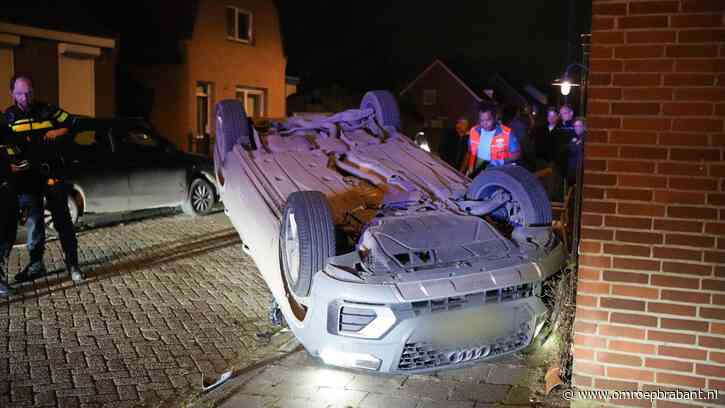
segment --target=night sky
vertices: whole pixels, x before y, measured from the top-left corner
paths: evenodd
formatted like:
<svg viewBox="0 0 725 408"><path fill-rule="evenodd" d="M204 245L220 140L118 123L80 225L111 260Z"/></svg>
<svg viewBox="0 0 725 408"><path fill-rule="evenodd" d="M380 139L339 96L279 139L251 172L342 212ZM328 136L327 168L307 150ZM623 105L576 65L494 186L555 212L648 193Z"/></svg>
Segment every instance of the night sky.
<svg viewBox="0 0 725 408"><path fill-rule="evenodd" d="M328 0L311 2L281 0L279 6L288 59L288 73L300 76L305 84L313 88L327 85L331 82L355 89L386 88L401 89L436 57L447 57L493 66L514 80L535 83L544 87L562 72L568 62L579 61L581 52L578 46L580 33L589 32L591 21L591 2L586 0L500 0L431 2L411 1L381 1L347 2ZM567 59L567 46L569 37L573 44Z"/></svg>
<svg viewBox="0 0 725 408"><path fill-rule="evenodd" d="M302 90L336 85L355 90L378 88L401 89L436 57L463 60L505 73L507 77L517 81L532 82L543 88L562 72L567 63L579 60L581 52L578 46L580 33L589 31L591 19L591 2L586 0L494 0L431 2L402 0L394 1L278 0L285 49L288 59L287 73L302 78ZM30 0L17 7L7 3L0 7L0 17L27 23L39 22L51 28L102 33L118 32L121 37L121 63L155 62L173 62L181 57L175 51L174 43L188 31L195 0L169 0L149 1L133 0L106 2L83 0L67 0L60 5L48 0Z"/></svg>

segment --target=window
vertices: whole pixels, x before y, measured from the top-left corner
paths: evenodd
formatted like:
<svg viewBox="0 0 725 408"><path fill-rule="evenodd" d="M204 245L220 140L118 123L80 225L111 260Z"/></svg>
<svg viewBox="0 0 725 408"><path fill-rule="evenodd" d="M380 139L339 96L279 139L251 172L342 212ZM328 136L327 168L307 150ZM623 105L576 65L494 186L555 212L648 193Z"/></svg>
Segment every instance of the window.
<svg viewBox="0 0 725 408"><path fill-rule="evenodd" d="M227 39L248 43L252 42L253 25L252 13L248 11L234 7L227 7L226 12L226 31Z"/></svg>
<svg viewBox="0 0 725 408"><path fill-rule="evenodd" d="M197 82L196 91L197 114L196 137L201 138L206 135L210 135L211 131L209 119L212 115L211 113L212 105L212 96L213 86L211 83Z"/></svg>
<svg viewBox="0 0 725 408"><path fill-rule="evenodd" d="M425 89L423 92L423 105L427 106L434 105L436 104L437 100L437 90L433 89Z"/></svg>
<svg viewBox="0 0 725 408"><path fill-rule="evenodd" d="M238 87L236 93L237 99L241 101L245 109L247 116L252 117L261 117L265 116L265 90L261 89Z"/></svg>

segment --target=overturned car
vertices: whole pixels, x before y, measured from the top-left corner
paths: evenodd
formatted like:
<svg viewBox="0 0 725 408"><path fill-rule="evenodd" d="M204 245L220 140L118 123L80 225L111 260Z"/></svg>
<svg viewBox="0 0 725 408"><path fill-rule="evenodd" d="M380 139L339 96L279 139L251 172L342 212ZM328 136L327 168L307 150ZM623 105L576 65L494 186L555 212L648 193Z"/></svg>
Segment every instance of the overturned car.
<svg viewBox="0 0 725 408"><path fill-rule="evenodd" d="M513 164L481 172L472 181L414 144L409 138L399 132L400 116L395 98L387 91L368 91L359 108L329 116L289 118L260 133L251 126L239 101L223 100L216 105L215 171L225 210L243 242L243 248L255 261L288 325L310 354L321 358L327 364L387 372L409 373L453 368L516 351L529 345L545 323L547 311L541 298L543 281L560 271L567 257L560 240L551 230L551 204L537 179L524 169Z"/></svg>

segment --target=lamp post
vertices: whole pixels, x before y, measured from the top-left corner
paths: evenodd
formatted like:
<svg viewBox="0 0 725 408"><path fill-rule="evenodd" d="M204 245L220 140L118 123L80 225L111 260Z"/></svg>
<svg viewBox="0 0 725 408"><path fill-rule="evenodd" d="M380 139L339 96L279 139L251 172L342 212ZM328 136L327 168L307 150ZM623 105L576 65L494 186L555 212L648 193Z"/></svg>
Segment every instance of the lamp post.
<svg viewBox="0 0 725 408"><path fill-rule="evenodd" d="M583 178L584 146L587 140L581 140L581 146L582 152L579 157L577 164L576 172L574 208L573 207L574 214L572 226L572 246L570 252L570 258L576 262L578 261L578 255L581 215L581 210L583 183ZM589 69L585 66L578 63L573 63L567 66L562 77L561 93L566 96L571 89L571 85L569 81L569 72L571 68L578 67L582 69L581 80L580 102L579 107L580 111L579 114L583 116L586 110L585 104L586 78Z"/></svg>
<svg viewBox="0 0 725 408"><path fill-rule="evenodd" d="M555 81L552 85L560 87L561 94L567 99L573 87L581 87L579 99L578 113L583 115L586 110L585 104L586 102L586 82L588 71L587 67L578 63L572 63L567 66L560 80ZM574 67L582 68L581 79L581 84L572 81L570 71Z"/></svg>

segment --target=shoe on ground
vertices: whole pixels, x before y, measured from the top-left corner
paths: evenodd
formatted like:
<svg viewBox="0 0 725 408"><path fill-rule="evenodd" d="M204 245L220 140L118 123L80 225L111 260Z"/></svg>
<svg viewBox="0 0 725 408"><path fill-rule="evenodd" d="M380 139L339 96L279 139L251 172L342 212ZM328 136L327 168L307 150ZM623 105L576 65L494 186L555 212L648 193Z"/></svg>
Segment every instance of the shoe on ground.
<svg viewBox="0 0 725 408"><path fill-rule="evenodd" d="M68 269L70 269L70 274L72 279L75 283L79 283L83 281L85 277L83 273L80 269L79 266L75 265L77 266L72 266Z"/></svg>
<svg viewBox="0 0 725 408"><path fill-rule="evenodd" d="M47 271L43 261L29 263L22 271L15 276L15 282L19 283L33 280L43 276L47 274Z"/></svg>

